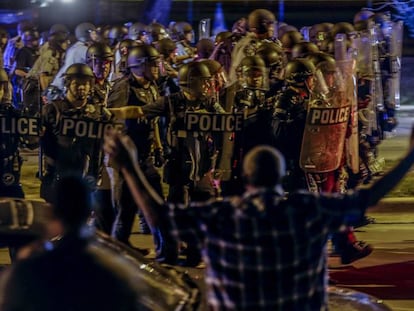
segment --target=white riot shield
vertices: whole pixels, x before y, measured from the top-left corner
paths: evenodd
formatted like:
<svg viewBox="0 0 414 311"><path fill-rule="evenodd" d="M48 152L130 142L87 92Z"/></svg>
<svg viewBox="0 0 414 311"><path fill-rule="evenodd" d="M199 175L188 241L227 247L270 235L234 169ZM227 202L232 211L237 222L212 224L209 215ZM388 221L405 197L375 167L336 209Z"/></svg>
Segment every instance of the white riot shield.
<svg viewBox="0 0 414 311"><path fill-rule="evenodd" d="M357 81L358 113L361 133L367 135L372 135L373 131L377 130L377 97L382 101L382 87L377 88L375 83L374 62L373 51L376 47L374 38L370 30L366 30L359 33L359 34L354 40L354 45L357 50L356 66L357 68Z"/></svg>
<svg viewBox="0 0 414 311"><path fill-rule="evenodd" d="M375 97L374 101L378 110L383 110L384 108L383 90L381 70L380 60L379 43L378 35L379 29L375 24L370 30L373 41L372 52L373 61L374 83L375 93L374 91Z"/></svg>
<svg viewBox="0 0 414 311"><path fill-rule="evenodd" d="M302 143L300 158L300 165L303 170L308 173L322 173L336 170L340 166L343 155L345 140L351 108L351 102L346 91L350 83L352 85L352 77L347 76L348 72L343 72L338 68L330 73L317 70L315 85L308 108L305 128Z"/></svg>
<svg viewBox="0 0 414 311"><path fill-rule="evenodd" d="M395 109L400 107L400 84L401 62L402 52L403 30L403 21L399 21L392 24L392 29L390 41L390 70L391 76L389 88L389 102L394 104Z"/></svg>
<svg viewBox="0 0 414 311"><path fill-rule="evenodd" d="M198 37L199 35L198 40L202 39L207 38L209 39L211 36L211 22L210 18L205 18L199 21L199 27L198 32L199 30Z"/></svg>

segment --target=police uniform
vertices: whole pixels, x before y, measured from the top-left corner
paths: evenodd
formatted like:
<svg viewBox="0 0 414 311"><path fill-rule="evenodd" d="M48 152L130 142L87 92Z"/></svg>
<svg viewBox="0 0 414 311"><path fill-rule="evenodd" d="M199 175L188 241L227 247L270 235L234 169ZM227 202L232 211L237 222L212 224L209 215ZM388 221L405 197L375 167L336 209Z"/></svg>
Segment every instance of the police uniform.
<svg viewBox="0 0 414 311"><path fill-rule="evenodd" d="M21 168L23 161L19 151L19 146L21 138L19 134L10 134L5 131L3 132L4 127L0 133L0 179L0 197L9 197L24 198L24 193L20 182ZM3 122L19 117L20 113L15 110L11 105L6 105L0 104L0 117Z"/></svg>
<svg viewBox="0 0 414 311"><path fill-rule="evenodd" d="M147 105L142 107L143 114L149 118L161 115L165 116L169 119L168 138L172 152L167 157L167 161L164 167L164 181L170 186L167 201L177 203L187 203L190 201L205 201L213 197L215 193L212 182L212 177L211 173L215 165L217 154L214 137L209 132L189 132L185 131L185 116L186 112L218 112L214 105L207 105L201 100L191 101L187 99L182 92L178 92L167 97L162 98L152 105ZM188 240L187 258L186 265L197 265L201 259L199 253L197 246L197 242L193 240Z"/></svg>
<svg viewBox="0 0 414 311"><path fill-rule="evenodd" d="M275 147L279 149L286 159L287 169L286 181L284 187L287 191L291 191L297 189L307 188L304 173L299 166L299 160L303 135L305 126L306 114L307 94L299 92L297 90L288 87L287 89L279 94L276 99L273 117L273 128L275 140Z"/></svg>
<svg viewBox="0 0 414 311"><path fill-rule="evenodd" d="M153 121L143 116L142 118L125 120L126 134L131 137L140 153L140 165L143 171L153 188L162 196L161 177L154 165L152 158L152 151L154 139L153 126ZM115 82L108 98L108 106L112 108L115 107L121 107L126 104L129 106L142 106L148 103L154 103L159 96L157 86L153 82L146 88L139 84L131 74L123 77ZM137 208L131 196L131 194L123 178L116 180L115 189L115 199L118 210L114 226L112 235L124 243L129 244L129 239ZM156 256L160 261L169 256L170 252L176 252L176 246L170 247L170 243L164 235L164 228L160 227L154 227L150 229L153 236L156 249ZM141 230L146 230L147 225L143 215L139 210Z"/></svg>
<svg viewBox="0 0 414 311"><path fill-rule="evenodd" d="M86 104L76 109L67 99L60 99L52 102L44 107L42 115L42 124L44 128L44 134L41 139L41 147L45 158L46 172L42 179L41 190L41 197L50 202L53 191L52 183L66 173L78 173L84 176L90 183L91 187L95 188L100 169L100 162L96 160L96 155L100 152L95 143L97 138L103 138L103 133L99 134L99 137L88 137L89 133L82 137L78 137L79 133L66 134L61 131L65 128L62 123L64 118L81 119L84 121L84 127L91 127L90 121L102 121L102 113L91 104Z"/></svg>

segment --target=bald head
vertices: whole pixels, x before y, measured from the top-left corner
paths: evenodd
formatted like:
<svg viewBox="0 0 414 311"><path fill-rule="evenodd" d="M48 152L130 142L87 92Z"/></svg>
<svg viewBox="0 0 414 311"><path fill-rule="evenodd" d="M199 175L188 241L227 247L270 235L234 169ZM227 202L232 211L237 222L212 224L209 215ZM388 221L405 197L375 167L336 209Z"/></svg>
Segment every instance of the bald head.
<svg viewBox="0 0 414 311"><path fill-rule="evenodd" d="M272 147L263 145L264 146L257 146L248 152L245 157L243 163L243 174L247 184L258 187L272 187L280 183L282 178L285 174L285 161L283 155L276 149Z"/></svg>

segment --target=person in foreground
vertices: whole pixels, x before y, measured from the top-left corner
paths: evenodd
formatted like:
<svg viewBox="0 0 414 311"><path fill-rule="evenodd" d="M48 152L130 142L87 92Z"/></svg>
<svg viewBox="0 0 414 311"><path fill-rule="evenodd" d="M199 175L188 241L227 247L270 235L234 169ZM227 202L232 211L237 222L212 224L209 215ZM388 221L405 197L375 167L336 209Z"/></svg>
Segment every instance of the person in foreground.
<svg viewBox="0 0 414 311"><path fill-rule="evenodd" d="M80 176L63 176L57 183L55 190L55 196L52 208L53 213L48 234L56 234L60 234L60 239L52 243L46 240L41 248L39 242L22 258L14 263L9 269L4 271L0 279L0 311L32 310L37 311L75 310L79 311L96 310L130 311L139 310L137 295L121 263L101 249L88 248L89 240L93 234L92 228L87 226L87 220L91 211L91 195L90 188Z"/></svg>
<svg viewBox="0 0 414 311"><path fill-rule="evenodd" d="M368 207L373 206L398 183L414 162L414 129L413 127L408 152L395 167L369 186L343 194L311 193L307 191L296 191L285 197L281 184L281 180L285 172L285 163L282 155L274 148L267 146L254 147L246 156L243 165L243 173L246 191L242 196L225 198L219 201L212 200L204 203L196 203L189 206L170 204L168 218L171 224L171 231L180 237L192 232L197 234L206 266L207 302L211 310L275 310L304 311L327 310L327 290L328 283L326 246L329 233L340 230L345 224L346 215L362 217ZM137 202L151 222L166 221L161 217L155 218L147 201L150 195L156 194L145 180L137 162L137 151L128 137L115 133L109 133L104 146L106 152L119 164Z"/></svg>

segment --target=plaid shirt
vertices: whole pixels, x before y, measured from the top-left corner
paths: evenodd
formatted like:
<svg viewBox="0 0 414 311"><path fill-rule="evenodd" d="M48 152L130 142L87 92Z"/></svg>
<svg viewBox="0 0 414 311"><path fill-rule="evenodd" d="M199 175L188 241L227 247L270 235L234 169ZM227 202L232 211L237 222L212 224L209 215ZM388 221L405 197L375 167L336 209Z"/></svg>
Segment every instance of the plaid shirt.
<svg viewBox="0 0 414 311"><path fill-rule="evenodd" d="M171 204L170 211L172 231L176 237L182 239L195 234L199 239L206 268L207 299L211 310L301 310L325 310L327 305L326 287L327 283L326 245L328 234L341 228L345 223L345 217L349 215L362 216L367 205L362 192L351 192L345 195L333 194L329 195L299 192L284 197L282 193L272 189L260 189L255 192L247 193L242 197L236 197L204 203L193 203L188 207Z"/></svg>

